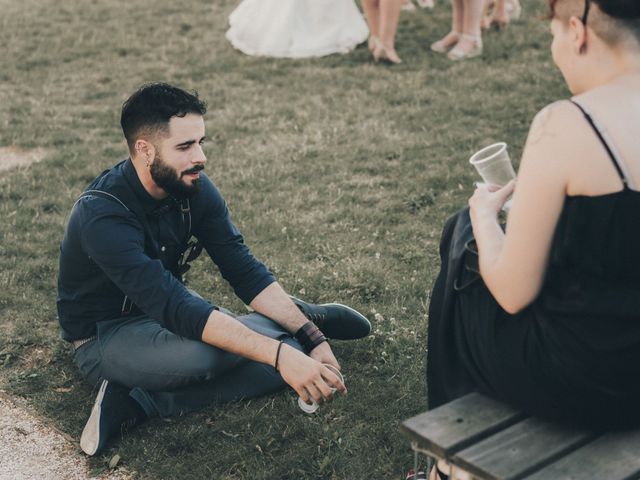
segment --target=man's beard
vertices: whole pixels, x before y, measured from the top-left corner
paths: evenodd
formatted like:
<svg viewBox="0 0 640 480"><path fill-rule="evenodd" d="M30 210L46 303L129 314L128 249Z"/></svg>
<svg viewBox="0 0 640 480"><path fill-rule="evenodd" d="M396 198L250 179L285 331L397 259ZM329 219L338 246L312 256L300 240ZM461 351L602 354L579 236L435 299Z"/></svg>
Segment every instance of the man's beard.
<svg viewBox="0 0 640 480"><path fill-rule="evenodd" d="M186 174L198 172L202 170L204 166L200 164L178 174L175 170L165 163L163 159L156 153L155 159L150 168L150 173L152 178L156 184L170 195L177 199L186 199L196 193L199 189L199 179L193 180L191 184L185 183L181 178Z"/></svg>

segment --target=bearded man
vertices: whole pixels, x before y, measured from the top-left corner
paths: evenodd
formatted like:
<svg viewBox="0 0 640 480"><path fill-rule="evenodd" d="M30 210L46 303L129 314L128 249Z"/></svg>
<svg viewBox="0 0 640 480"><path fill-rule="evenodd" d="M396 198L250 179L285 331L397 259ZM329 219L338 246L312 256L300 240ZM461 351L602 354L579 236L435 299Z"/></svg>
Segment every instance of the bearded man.
<svg viewBox="0 0 640 480"><path fill-rule="evenodd" d="M324 402L332 399L332 386L344 395L346 388L332 368L341 368L325 338L354 339L368 335L371 323L356 310L336 303L316 305L288 296L265 265L253 256L233 223L221 193L203 172L207 160L204 153L206 105L196 95L167 84L151 84L141 87L122 106L121 124L131 157L99 175L74 204L61 247L57 305L63 338L73 344L75 361L84 379L100 389L80 440L82 450L90 456L101 452L114 435L153 416L172 416L203 407L213 401L222 402L268 394L289 385L306 401ZM184 285L183 277L191 261L204 249L241 300L252 308L254 312L240 317L204 299Z"/></svg>

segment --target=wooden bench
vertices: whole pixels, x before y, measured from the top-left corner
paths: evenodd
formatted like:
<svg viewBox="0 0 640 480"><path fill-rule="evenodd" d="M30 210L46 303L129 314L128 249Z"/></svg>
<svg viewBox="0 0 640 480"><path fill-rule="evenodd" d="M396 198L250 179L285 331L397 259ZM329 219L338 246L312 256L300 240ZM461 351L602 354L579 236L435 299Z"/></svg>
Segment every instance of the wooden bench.
<svg viewBox="0 0 640 480"><path fill-rule="evenodd" d="M435 409L408 419L401 424L401 429L411 440L413 449L435 459L443 459L451 465L451 479L531 480L584 479L622 480L640 478L640 430L615 433L598 433L561 426L526 415L516 409L477 393L473 393Z"/></svg>

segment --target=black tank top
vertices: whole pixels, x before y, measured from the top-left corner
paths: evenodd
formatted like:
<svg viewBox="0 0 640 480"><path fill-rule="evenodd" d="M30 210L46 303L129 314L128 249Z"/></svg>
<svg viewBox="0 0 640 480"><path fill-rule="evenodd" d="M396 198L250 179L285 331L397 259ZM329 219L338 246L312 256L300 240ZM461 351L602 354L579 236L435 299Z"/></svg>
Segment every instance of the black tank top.
<svg viewBox="0 0 640 480"><path fill-rule="evenodd" d="M577 103L573 102L582 112L606 150L623 184L621 191L595 196L567 196L553 238L548 267L540 294L533 306L545 335L560 349L568 348L587 356L591 352L618 352L625 350L640 363L640 192L630 188L622 166L589 114ZM626 362L632 359L625 354Z"/></svg>

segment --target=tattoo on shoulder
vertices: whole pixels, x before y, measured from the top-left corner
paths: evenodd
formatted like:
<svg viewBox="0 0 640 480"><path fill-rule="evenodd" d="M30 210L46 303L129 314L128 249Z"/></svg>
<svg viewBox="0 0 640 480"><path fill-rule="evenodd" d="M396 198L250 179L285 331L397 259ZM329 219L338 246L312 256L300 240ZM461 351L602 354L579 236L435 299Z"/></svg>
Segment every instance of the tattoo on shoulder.
<svg viewBox="0 0 640 480"><path fill-rule="evenodd" d="M538 143L545 138L554 138L559 132L553 130L549 124L551 116L562 107L563 102L555 102L542 109L535 117L530 130L529 139L529 143L533 145Z"/></svg>

